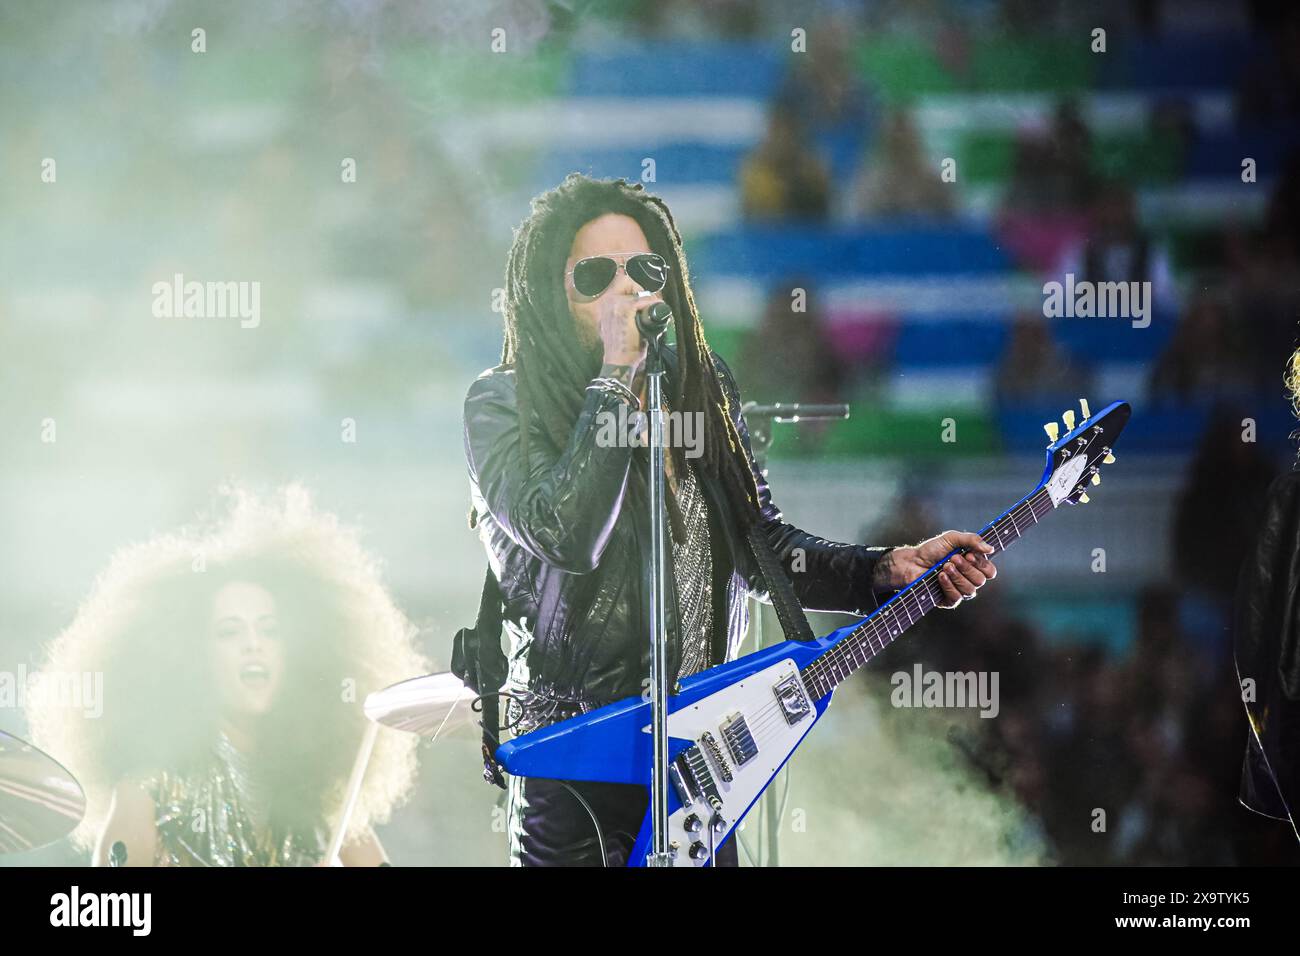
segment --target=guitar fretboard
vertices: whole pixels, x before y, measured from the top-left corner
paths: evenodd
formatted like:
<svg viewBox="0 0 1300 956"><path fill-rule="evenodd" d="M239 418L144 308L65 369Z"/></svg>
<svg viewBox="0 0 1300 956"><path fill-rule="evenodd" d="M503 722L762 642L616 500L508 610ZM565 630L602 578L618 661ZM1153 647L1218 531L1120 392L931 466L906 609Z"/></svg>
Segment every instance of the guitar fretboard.
<svg viewBox="0 0 1300 956"><path fill-rule="evenodd" d="M801 672L809 692L814 699L820 699L858 669L865 665L944 599L938 577L939 563L899 593L855 629L839 638L832 647ZM994 548L994 555L1004 549L1055 507L1050 496L1045 487L1025 498L979 532L984 541Z"/></svg>

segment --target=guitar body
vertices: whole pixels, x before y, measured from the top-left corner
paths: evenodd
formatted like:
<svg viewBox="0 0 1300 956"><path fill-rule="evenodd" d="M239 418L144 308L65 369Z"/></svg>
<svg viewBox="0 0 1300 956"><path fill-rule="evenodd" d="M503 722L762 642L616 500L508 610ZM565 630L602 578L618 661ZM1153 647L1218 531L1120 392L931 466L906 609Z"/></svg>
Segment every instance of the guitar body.
<svg viewBox="0 0 1300 956"><path fill-rule="evenodd" d="M942 600L936 574L950 553L866 618L808 642L786 641L682 680L677 694L668 696L669 840L674 866L708 866L828 707L835 685L868 662ZM498 748L495 756L507 772L518 776L643 785L650 792L653 744L649 700L630 698L510 740ZM1099 466L1114 460L1110 450L1131 415L1128 403L1116 402L1092 417L1084 404L1085 421L1075 429L1073 411L1064 415L1068 433L1058 439L1055 422L1045 426L1054 443L1047 448L1047 467L1034 490L981 530L981 538L1000 552L1060 505L1087 502L1086 487L1099 481ZM648 810L627 865L644 866L651 844L651 815Z"/></svg>
<svg viewBox="0 0 1300 956"><path fill-rule="evenodd" d="M786 641L682 680L679 693L668 697L669 758L675 766L669 794L670 840L679 844L674 866L707 866L830 704L832 692L811 700L799 674L858 623L811 642ZM516 775L644 785L649 793L652 747L650 703L639 698L630 698L509 741L497 750L497 757L508 772ZM650 843L650 816L648 812L627 864L643 866Z"/></svg>

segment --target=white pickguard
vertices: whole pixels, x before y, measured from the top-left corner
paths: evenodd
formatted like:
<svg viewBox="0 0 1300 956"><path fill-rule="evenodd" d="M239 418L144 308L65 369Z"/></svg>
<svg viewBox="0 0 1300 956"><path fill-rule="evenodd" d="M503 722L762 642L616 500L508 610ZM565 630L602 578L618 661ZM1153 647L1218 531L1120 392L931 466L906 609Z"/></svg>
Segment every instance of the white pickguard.
<svg viewBox="0 0 1300 956"><path fill-rule="evenodd" d="M733 775L731 782L723 782L716 760L703 748L723 802L720 813L726 825L722 833L711 833L710 823L714 809L697 801L672 813L669 823L669 845L676 844L673 866L702 866L706 860L693 860L688 852L697 840L709 851L739 824L752 803L762 792L816 720L815 702L806 696L810 709L796 724L789 724L773 690L786 677L799 675L794 660L786 659L668 716L668 732L671 737L690 739L698 744L705 733L711 733L718 743ZM739 767L725 743L721 728L736 713L742 714L758 748L757 754ZM692 813L704 824L698 833L689 833L684 827ZM643 730L650 733L648 724Z"/></svg>

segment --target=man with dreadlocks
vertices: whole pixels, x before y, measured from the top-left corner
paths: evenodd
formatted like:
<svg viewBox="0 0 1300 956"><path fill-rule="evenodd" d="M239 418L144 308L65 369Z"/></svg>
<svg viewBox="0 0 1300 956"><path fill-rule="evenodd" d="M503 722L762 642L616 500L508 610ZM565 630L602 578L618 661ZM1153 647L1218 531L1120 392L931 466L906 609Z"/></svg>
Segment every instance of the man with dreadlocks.
<svg viewBox="0 0 1300 956"><path fill-rule="evenodd" d="M671 538L668 671L676 680L734 658L747 630L749 592L773 604L787 637L812 636L800 607L868 615L887 595L909 583L955 548L968 550L945 564L940 583L951 608L997 574L978 535L951 531L912 547L870 547L826 541L784 522L754 461L736 384L726 363L708 348L696 309L678 229L666 205L636 184L575 175L533 200L531 214L518 228L508 257L506 327L501 363L473 381L465 403L465 445L471 485L471 527L478 526L497 582L511 647L507 683L513 731L526 732L641 692L649 673L648 580L650 526L645 442L610 441L603 423L625 420L645 405L644 345L634 319L638 310L662 300L673 310L675 343L665 347L665 409L699 422L703 446L691 457L676 443L665 454ZM510 783L508 823L511 862L516 865L623 865L647 811L644 786L515 778ZM735 864L735 841L726 843L716 862Z"/></svg>

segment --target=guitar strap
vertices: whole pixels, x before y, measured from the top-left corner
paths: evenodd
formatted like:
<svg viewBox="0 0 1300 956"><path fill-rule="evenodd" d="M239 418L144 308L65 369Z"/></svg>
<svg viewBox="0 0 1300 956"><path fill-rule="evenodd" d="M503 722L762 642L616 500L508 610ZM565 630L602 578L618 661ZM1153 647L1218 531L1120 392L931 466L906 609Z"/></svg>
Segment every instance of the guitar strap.
<svg viewBox="0 0 1300 956"><path fill-rule="evenodd" d="M495 760L495 750L500 742L500 689L507 677L507 659L501 645L503 619L501 595L498 582L490 564L487 568L476 622L472 628L462 628L454 635L451 664L451 671L478 695L483 733L482 737L483 777L488 782L506 790L503 767Z"/></svg>
<svg viewBox="0 0 1300 956"><path fill-rule="evenodd" d="M747 526L746 533L752 551L756 559L784 635L787 640L812 641L814 636L802 606L794 592L792 583L780 564L778 557L759 525L755 524Z"/></svg>

